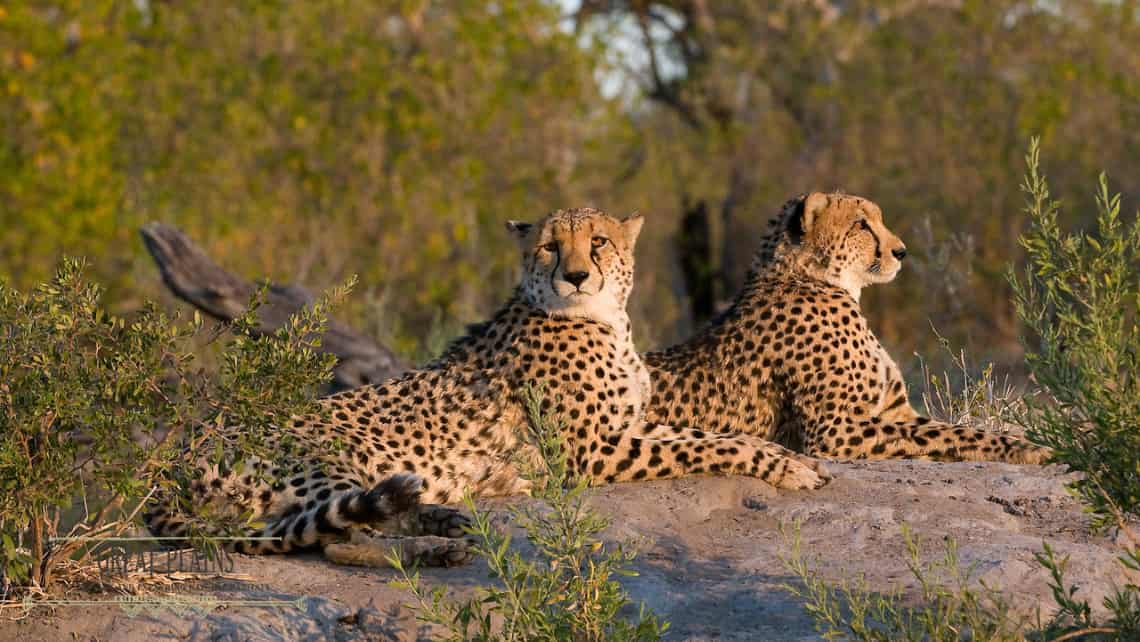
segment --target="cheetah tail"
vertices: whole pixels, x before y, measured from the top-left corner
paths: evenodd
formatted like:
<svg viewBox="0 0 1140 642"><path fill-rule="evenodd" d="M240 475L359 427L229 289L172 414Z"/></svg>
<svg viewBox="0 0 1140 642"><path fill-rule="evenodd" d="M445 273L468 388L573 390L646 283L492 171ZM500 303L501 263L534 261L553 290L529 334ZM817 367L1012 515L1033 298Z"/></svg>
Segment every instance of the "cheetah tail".
<svg viewBox="0 0 1140 642"><path fill-rule="evenodd" d="M368 490L358 488L335 495L303 510L298 504L295 509L276 516L264 526L241 528L239 535L251 540L227 544L226 548L237 552L254 554L281 553L310 548L323 543L330 537L341 537L351 526L373 524L397 517L413 510L419 504L423 483L422 479L413 475L393 475ZM150 531L157 537L185 537L192 527L198 527L196 532L209 536L223 535L223 528L168 509L169 503L164 503L147 513L144 518Z"/></svg>

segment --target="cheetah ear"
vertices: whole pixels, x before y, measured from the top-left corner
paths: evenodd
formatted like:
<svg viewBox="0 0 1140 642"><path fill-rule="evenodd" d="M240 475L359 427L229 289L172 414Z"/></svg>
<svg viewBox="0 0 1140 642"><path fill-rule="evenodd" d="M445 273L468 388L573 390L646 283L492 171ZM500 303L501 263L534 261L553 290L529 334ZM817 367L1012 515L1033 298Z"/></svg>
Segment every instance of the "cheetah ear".
<svg viewBox="0 0 1140 642"><path fill-rule="evenodd" d="M506 223L506 228L519 243L524 242L530 232L533 228L533 224L515 220L508 220Z"/></svg>
<svg viewBox="0 0 1140 642"><path fill-rule="evenodd" d="M794 243L800 243L812 233L817 215L829 202L828 196L820 192L813 192L798 199L788 225L789 236Z"/></svg>
<svg viewBox="0 0 1140 642"><path fill-rule="evenodd" d="M634 212L620 222L629 244L634 245L641 231L644 222L644 218L639 212Z"/></svg>

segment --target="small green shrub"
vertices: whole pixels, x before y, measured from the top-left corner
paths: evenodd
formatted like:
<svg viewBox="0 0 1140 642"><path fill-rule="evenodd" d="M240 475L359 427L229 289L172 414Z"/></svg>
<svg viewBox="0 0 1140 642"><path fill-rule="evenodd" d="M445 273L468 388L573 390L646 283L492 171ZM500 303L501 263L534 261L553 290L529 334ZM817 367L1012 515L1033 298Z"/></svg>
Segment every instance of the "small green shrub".
<svg viewBox="0 0 1140 642"><path fill-rule="evenodd" d="M883 593L871 590L863 577L842 579L836 586L822 577L803 556L798 522L789 528L780 528L790 552L781 558L788 570L799 579L799 583L786 585L786 590L804 601L805 608L815 621L817 631L827 640L851 639L863 642L920 641L950 642L965 639L999 642L1024 640L1021 630L1029 623L1013 616L1009 605L999 591L982 583L975 588L974 568L963 569L958 559L956 542L948 540L943 558L933 563L923 563L920 558L920 542L904 524L903 535L908 569L920 588L919 600L912 606L905 606L900 586Z"/></svg>
<svg viewBox="0 0 1140 642"><path fill-rule="evenodd" d="M637 575L626 567L636 554L626 546L608 550L598 537L610 521L586 506L587 479L573 480L557 423L541 414L541 394L529 389L523 392L529 416L531 441L539 456L521 464L524 476L533 483L532 495L544 505L513 506L509 514L524 530L536 553L532 560L512 548L510 532L500 532L491 524L491 512L479 510L470 494L464 500L473 517L472 535L478 540L476 547L497 584L480 588L472 597L459 602L447 599L445 587L425 590L417 573L404 568L395 554L389 560L403 576L397 584L412 591L418 620L444 627L447 640L559 640L592 641L658 640L668 627L642 605L635 619L628 620L620 613L631 601L613 575Z"/></svg>
<svg viewBox="0 0 1140 642"><path fill-rule="evenodd" d="M119 535L132 525L144 502L161 490L174 490L190 473L186 448L209 441L218 451L204 454L221 464L257 451L270 424L312 409L318 387L331 376L332 358L313 350L326 321L327 298L301 313L272 337L251 339L240 335L223 347L218 375L207 375L192 356L197 342L218 338L205 336L202 322L180 323L149 303L130 321L109 315L100 306L101 288L84 280L82 262L65 260L52 280L25 294L0 283L0 558L5 594L15 589L47 590L64 566L80 564L99 554L101 539ZM331 294L335 298L347 293L347 286ZM249 313L237 325L253 323Z"/></svg>
<svg viewBox="0 0 1140 642"><path fill-rule="evenodd" d="M780 529L789 552L781 557L787 569L800 581L784 588L804 602L804 607L815 621L816 630L827 640L856 640L860 642L916 641L949 642L964 640L983 642L1036 642L1074 640L1110 640L1123 642L1134 639L1136 614L1135 593L1124 592L1105 601L1109 610L1131 619L1125 621L1115 614L1105 627L1094 624L1090 605L1076 596L1077 588L1067 584L1064 574L1070 558L1058 556L1046 541L1036 559L1050 574L1049 584L1057 609L1048 623L1044 622L1039 608L1033 617L1014 613L999 587L991 587L975 577L974 566L963 568L958 558L956 541L948 538L943 558L931 563L921 562L919 541L904 523L903 534L908 569L920 588L920 595L913 602L906 599L899 585L882 592L870 589L864 577L841 579L836 585L823 577L803 556L798 523ZM1123 605L1114 603L1118 599L1127 600Z"/></svg>
<svg viewBox="0 0 1140 642"><path fill-rule="evenodd" d="M1140 305L1140 219L1127 226L1120 220L1120 198L1109 194L1106 178L1101 174L1095 232L1064 233L1058 222L1058 202L1051 200L1046 179L1038 173L1039 149L1035 142L1028 156L1029 171L1023 188L1029 196L1030 231L1021 238L1029 259L1022 278L1010 273L1017 311L1028 332L1023 338L1028 367L1041 391L1025 420L1033 438L1055 450L1058 459L1086 476L1073 487L1098 516L1098 525L1116 524L1140 511L1140 372L1140 328L1136 314Z"/></svg>

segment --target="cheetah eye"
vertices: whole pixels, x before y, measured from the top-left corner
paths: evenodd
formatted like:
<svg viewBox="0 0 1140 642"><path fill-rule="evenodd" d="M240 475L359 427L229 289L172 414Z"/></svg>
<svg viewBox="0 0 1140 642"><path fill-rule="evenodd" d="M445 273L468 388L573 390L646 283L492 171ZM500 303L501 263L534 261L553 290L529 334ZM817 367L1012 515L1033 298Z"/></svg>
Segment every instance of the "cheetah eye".
<svg viewBox="0 0 1140 642"><path fill-rule="evenodd" d="M609 241L606 237L596 236L591 239L592 247L596 249L603 247Z"/></svg>
<svg viewBox="0 0 1140 642"><path fill-rule="evenodd" d="M860 229L865 230L870 232L871 228L869 224L866 219L859 219L856 224Z"/></svg>
<svg viewBox="0 0 1140 642"><path fill-rule="evenodd" d="M541 246L541 250L542 249L548 252L554 253L558 251L558 242L550 242Z"/></svg>

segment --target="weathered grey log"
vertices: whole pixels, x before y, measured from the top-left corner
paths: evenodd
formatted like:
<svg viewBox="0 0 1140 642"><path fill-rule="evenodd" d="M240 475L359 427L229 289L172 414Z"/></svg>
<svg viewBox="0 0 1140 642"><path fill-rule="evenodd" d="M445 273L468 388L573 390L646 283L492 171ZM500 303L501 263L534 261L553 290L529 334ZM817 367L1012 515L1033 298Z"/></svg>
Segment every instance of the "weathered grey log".
<svg viewBox="0 0 1140 642"><path fill-rule="evenodd" d="M218 265L198 246L177 228L161 223L151 223L140 228L140 234L161 272L164 283L176 296L200 309L210 316L224 322L232 321L243 313L259 286L230 273ZM330 394L390 378L406 370L408 366L387 348L345 324L330 318L327 330L321 341L321 350L337 357L333 380L326 392ZM262 304L257 311L256 336L271 333L282 326L290 316L315 299L309 291L300 286L270 284Z"/></svg>

